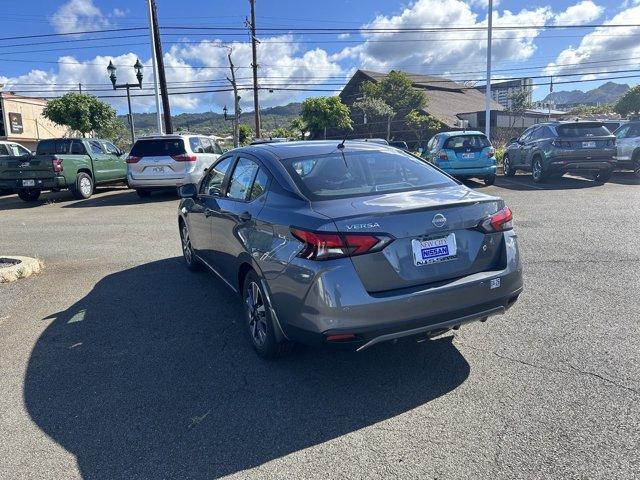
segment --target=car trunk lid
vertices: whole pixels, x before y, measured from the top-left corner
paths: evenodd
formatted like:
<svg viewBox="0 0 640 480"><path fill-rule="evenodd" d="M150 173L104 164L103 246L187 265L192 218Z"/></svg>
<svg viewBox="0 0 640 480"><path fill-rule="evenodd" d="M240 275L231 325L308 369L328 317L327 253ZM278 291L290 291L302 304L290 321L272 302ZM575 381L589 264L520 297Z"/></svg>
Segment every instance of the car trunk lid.
<svg viewBox="0 0 640 480"><path fill-rule="evenodd" d="M445 188L430 189L337 200L331 200L313 203L313 209L332 218L340 233L355 233L386 234L395 238L383 251L350 257L366 290L373 293L430 284L457 278L493 268L501 258L502 236L498 234L485 234L477 228L481 221L502 208L503 203L500 199L475 192L463 186L454 186ZM437 258L430 257L432 252L427 252L427 258L417 258L423 248L445 244L455 250L455 254ZM445 219L442 225L436 220L442 220L441 215Z"/></svg>
<svg viewBox="0 0 640 480"><path fill-rule="evenodd" d="M127 160L128 168L132 178L137 180L172 179L178 179L184 177L193 166L195 162L187 161L190 157L186 152L183 139L179 138L169 138L165 139L150 139L138 140L132 149Z"/></svg>
<svg viewBox="0 0 640 480"><path fill-rule="evenodd" d="M4 157L0 157L0 178L5 179L44 179L54 177L55 173L53 167L53 155L40 155L36 156Z"/></svg>

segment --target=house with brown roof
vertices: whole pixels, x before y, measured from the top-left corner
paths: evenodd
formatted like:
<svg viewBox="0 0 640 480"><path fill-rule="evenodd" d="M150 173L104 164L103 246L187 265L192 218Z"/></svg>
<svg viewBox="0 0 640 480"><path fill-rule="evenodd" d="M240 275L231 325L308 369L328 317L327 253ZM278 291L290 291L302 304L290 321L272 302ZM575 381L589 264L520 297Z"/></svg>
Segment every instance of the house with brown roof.
<svg viewBox="0 0 640 480"><path fill-rule="evenodd" d="M483 110L485 109L485 96L475 88L466 86L444 77L417 74L402 72L409 77L414 88L424 91L427 99L423 112L432 116L442 124L442 130L456 129L460 123L458 114ZM363 70L357 70L343 89L339 95L342 101L351 108L351 115L354 123L354 135L381 137L386 137L386 122L378 122L374 124L366 122L362 114L351 107L356 100L362 96L362 84L367 81L377 82L386 77L386 73ZM391 135L394 140L403 140L415 145L417 139L415 135L407 126L402 119L394 119L391 128ZM500 111L505 109L498 102L492 101L492 111Z"/></svg>

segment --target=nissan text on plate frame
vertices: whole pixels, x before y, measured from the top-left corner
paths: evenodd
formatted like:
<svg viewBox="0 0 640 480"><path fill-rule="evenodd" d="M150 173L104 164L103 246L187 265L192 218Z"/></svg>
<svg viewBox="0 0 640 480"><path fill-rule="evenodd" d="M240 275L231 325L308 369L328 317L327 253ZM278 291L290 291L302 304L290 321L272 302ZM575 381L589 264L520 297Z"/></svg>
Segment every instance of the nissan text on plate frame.
<svg viewBox="0 0 640 480"><path fill-rule="evenodd" d="M243 298L246 333L258 355L271 358L289 352L293 344L336 345L360 350L388 340L412 336L434 336L466 323L506 312L518 298L523 288L521 261L511 211L500 198L471 190L426 162L400 150L369 142L308 141L263 144L236 149L221 156L199 182L182 186L178 222L185 262L190 269L208 268Z"/></svg>

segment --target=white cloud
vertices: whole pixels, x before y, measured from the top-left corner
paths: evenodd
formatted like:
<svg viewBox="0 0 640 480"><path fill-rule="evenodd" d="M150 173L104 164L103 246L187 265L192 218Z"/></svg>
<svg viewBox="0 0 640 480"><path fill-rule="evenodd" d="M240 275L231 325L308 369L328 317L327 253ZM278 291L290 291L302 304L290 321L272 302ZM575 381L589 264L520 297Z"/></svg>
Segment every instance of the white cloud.
<svg viewBox="0 0 640 480"><path fill-rule="evenodd" d="M602 14L604 10L604 7L597 5L592 0L584 0L576 4L569 7L564 11L555 16L554 23L558 25L583 25L598 19Z"/></svg>
<svg viewBox="0 0 640 480"><path fill-rule="evenodd" d="M640 27L626 27L608 28L597 28L591 33L584 36L577 47L572 46L561 51L554 62L549 63L545 69L546 73L552 75L590 71L597 71L604 74L610 71L615 70L636 68L640 63L638 59L640 55L640 45L637 40L640 33ZM640 24L640 6L635 6L619 13L605 24Z"/></svg>
<svg viewBox="0 0 640 480"><path fill-rule="evenodd" d="M329 55L322 49L300 51L300 45L289 35L263 38L257 49L260 61L259 82L265 89L260 92L260 103L262 108L299 100L310 92L277 89L282 87L301 88L317 88L318 76L341 79L344 73L338 64L330 60ZM225 80L230 73L228 67L227 48L219 48L223 41L213 40L191 44L183 43L174 45L164 55L165 69L170 92L229 89L231 85ZM68 85L69 90L80 81L85 85L84 90L92 94L90 85L100 85L98 89L108 89L111 85L105 69L111 59L117 68L118 83L136 82L133 66L137 57L133 52L115 57L101 56L80 62L72 56L58 58L57 71L33 70L25 75L9 78L0 76L0 83L5 83L5 91L26 89L25 84L61 89L60 85ZM231 44L233 62L238 69L236 74L243 111L253 109L251 66L251 43L235 42ZM214 110L219 112L224 104L230 107L233 103L233 94L229 91L198 94L179 94L170 96L172 108L183 111ZM141 59L144 65L144 86L148 88L142 92L132 90L132 94L151 94L153 83L151 59ZM134 111L155 111L154 96L132 98ZM126 98L106 100L123 112L126 107ZM115 91L94 91L96 95L124 95L123 90ZM273 92L267 91L270 86L274 88ZM43 97L52 95L42 92ZM39 88L30 85L29 89Z"/></svg>
<svg viewBox="0 0 640 480"><path fill-rule="evenodd" d="M427 33L364 33L365 41L359 45L346 48L334 56L335 60L351 59L364 68L384 70L395 68L416 72L437 72L445 74L449 71L481 69L486 50L486 30ZM453 26L486 27L486 15L480 16L472 10L470 4L462 0L418 0L397 15L391 16L379 15L363 28L388 28L393 29L422 26L449 27ZM495 31L493 45L493 61L510 60L523 60L529 58L535 51L534 39L541 33L538 29ZM541 7L533 10L524 9L516 13L506 10L501 12L494 10L494 25L544 25L554 17L550 7Z"/></svg>
<svg viewBox="0 0 640 480"><path fill-rule="evenodd" d="M70 33L82 31L101 29L110 26L110 22L92 0L71 0L61 5L55 13L51 16L50 21L57 33ZM125 13L117 8L113 14L117 16L116 11Z"/></svg>

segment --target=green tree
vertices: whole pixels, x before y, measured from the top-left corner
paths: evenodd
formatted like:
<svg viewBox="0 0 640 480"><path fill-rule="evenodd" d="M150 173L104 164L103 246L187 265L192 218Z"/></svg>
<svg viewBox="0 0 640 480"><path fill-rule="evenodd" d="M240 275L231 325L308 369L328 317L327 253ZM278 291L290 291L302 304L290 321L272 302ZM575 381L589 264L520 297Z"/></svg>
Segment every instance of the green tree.
<svg viewBox="0 0 640 480"><path fill-rule="evenodd" d="M609 115L614 113L614 106L610 104L603 104L605 105L592 106L584 105L580 105L573 108L568 112L570 116L592 116Z"/></svg>
<svg viewBox="0 0 640 480"><path fill-rule="evenodd" d="M423 91L414 88L410 79L407 75L401 72L391 71L387 76L378 82L367 81L362 84L362 92L365 97L371 97L380 99L390 107L391 107L396 114L403 117L412 110L420 110L425 108L427 102L426 95Z"/></svg>
<svg viewBox="0 0 640 480"><path fill-rule="evenodd" d="M631 115L636 115L640 114L640 85L636 85L630 89L618 99L614 106L614 111L624 117Z"/></svg>
<svg viewBox="0 0 640 480"><path fill-rule="evenodd" d="M250 143L253 136L253 131L249 125L244 123L239 125L239 141L241 145L246 145Z"/></svg>
<svg viewBox="0 0 640 480"><path fill-rule="evenodd" d="M440 122L431 116L423 113L418 110L411 110L405 118L406 123L416 136L418 147L421 147L423 139L429 134L439 130L442 126Z"/></svg>
<svg viewBox="0 0 640 480"><path fill-rule="evenodd" d="M296 132L293 131L286 127L279 127L277 128L271 132L271 137L280 138L292 138L296 137Z"/></svg>
<svg viewBox="0 0 640 480"><path fill-rule="evenodd" d="M353 107L363 113L366 123L371 126L371 120L378 118L384 118L387 123L387 140L389 140L390 134L391 120L395 113L391 107L380 98L368 96L366 96L361 99L353 103ZM371 136L371 131L369 127L369 133Z"/></svg>
<svg viewBox="0 0 640 480"><path fill-rule="evenodd" d="M516 117L520 117L524 120L524 115L527 110L532 108L532 105L529 99L529 93L526 89L522 88L513 91L509 93L507 98L511 101L507 110L511 114L513 122L510 126L511 127L515 126Z"/></svg>
<svg viewBox="0 0 640 480"><path fill-rule="evenodd" d="M122 120L115 118L114 119L103 125L99 128L95 130L95 134L98 138L107 139L111 141L122 150L125 151L131 147L130 142L130 133L129 129Z"/></svg>
<svg viewBox="0 0 640 480"><path fill-rule="evenodd" d="M89 132L98 130L104 127L115 119L116 113L114 109L106 103L101 101L92 95L71 92L48 102L43 111L44 117L59 125L65 125L85 136Z"/></svg>
<svg viewBox="0 0 640 480"><path fill-rule="evenodd" d="M295 131L300 133L300 139L303 140L305 139L305 136L308 131L308 128L306 124L303 119L299 116L297 117L296 117L291 121L290 128Z"/></svg>
<svg viewBox="0 0 640 480"><path fill-rule="evenodd" d="M301 111L301 118L315 137L321 133L326 140L327 128L332 127L342 129L352 129L352 122L349 113L349 108L343 103L339 97L319 97L309 98L302 102Z"/></svg>

